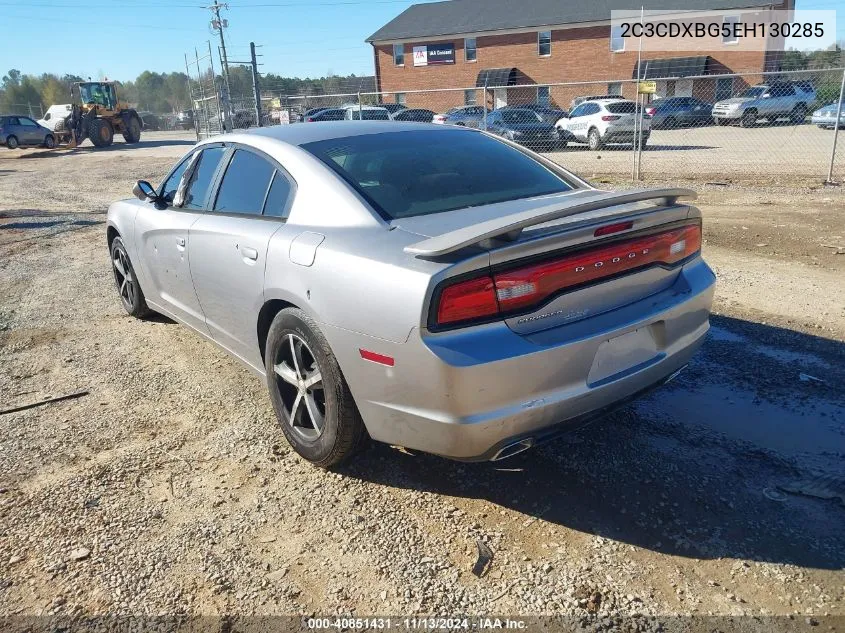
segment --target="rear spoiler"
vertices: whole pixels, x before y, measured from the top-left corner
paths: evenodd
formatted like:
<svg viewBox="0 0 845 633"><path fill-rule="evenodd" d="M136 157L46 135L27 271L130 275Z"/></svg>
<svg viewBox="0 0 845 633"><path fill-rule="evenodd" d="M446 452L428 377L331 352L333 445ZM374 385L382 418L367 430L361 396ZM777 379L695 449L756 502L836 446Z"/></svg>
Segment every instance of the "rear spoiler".
<svg viewBox="0 0 845 633"><path fill-rule="evenodd" d="M654 201L658 205L671 206L680 198L694 200L697 196L695 191L685 188L661 188L659 189L641 189L618 192L598 192L582 202L560 202L504 216L461 228L405 247L404 251L423 259L437 258L470 246L495 238L516 239L524 228L569 216L618 205L644 201ZM584 200L582 196L575 200Z"/></svg>

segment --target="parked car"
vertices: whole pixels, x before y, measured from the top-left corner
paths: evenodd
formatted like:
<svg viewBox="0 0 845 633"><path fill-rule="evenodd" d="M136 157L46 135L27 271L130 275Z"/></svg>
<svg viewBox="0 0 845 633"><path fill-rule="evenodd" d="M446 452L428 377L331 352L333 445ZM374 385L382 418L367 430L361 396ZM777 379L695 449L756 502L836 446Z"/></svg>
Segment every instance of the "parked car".
<svg viewBox="0 0 845 633"><path fill-rule="evenodd" d="M395 103L378 103L377 106L386 109L390 114L392 118L398 113L407 109L406 105Z"/></svg>
<svg viewBox="0 0 845 633"><path fill-rule="evenodd" d="M554 124L545 122L539 114L529 109L509 108L494 110L487 115L487 130L492 133L497 134L520 144L548 151L557 147L560 136Z"/></svg>
<svg viewBox="0 0 845 633"><path fill-rule="evenodd" d="M329 108L323 106L321 107L312 108L307 110L303 113L301 118L303 122L307 122L309 118L324 110Z"/></svg>
<svg viewBox="0 0 845 633"><path fill-rule="evenodd" d="M51 149L55 147L56 142L53 130L40 125L34 120L26 116L12 115L0 115L0 145L4 145L10 149L28 146L43 146Z"/></svg>
<svg viewBox="0 0 845 633"><path fill-rule="evenodd" d="M164 121L160 116L148 111L142 111L137 113L141 119L143 130L160 130L164 128Z"/></svg>
<svg viewBox="0 0 845 633"><path fill-rule="evenodd" d="M835 125L839 104L835 102L823 107L813 112L811 120L813 124L823 129L833 129ZM845 127L845 101L843 101L842 107L842 111L839 117L838 124L840 128Z"/></svg>
<svg viewBox="0 0 845 633"><path fill-rule="evenodd" d="M194 114L193 110L183 110L178 113L176 119L176 124L180 129L187 130L194 128Z"/></svg>
<svg viewBox="0 0 845 633"><path fill-rule="evenodd" d="M313 113L305 118L305 122L339 121L344 119L346 115L346 110L342 108L327 108Z"/></svg>
<svg viewBox="0 0 845 633"><path fill-rule="evenodd" d="M668 97L653 102L645 108L646 113L652 117L651 125L652 129L674 129L678 127L708 125L713 122L712 113L713 105L697 98L684 96L686 97Z"/></svg>
<svg viewBox="0 0 845 633"><path fill-rule="evenodd" d="M788 117L793 124L803 123L811 105L815 100L815 92L809 89L806 82L789 83L783 82L769 84L761 84L747 89L735 97L715 103L712 110L713 117L717 124L722 125L738 123L744 127L752 127L761 118L767 119L770 123L781 117Z"/></svg>
<svg viewBox="0 0 845 633"><path fill-rule="evenodd" d="M486 109L482 106L464 106L450 109L446 113L436 115L433 119L433 123L440 124L449 124L477 128L482 128Z"/></svg>
<svg viewBox="0 0 845 633"><path fill-rule="evenodd" d="M405 109L393 115L394 121L419 122L431 123L436 115L436 113L427 109L418 109Z"/></svg>
<svg viewBox="0 0 845 633"><path fill-rule="evenodd" d="M524 105L509 105L498 109L500 110L523 109L530 110L538 114L544 122L554 125L558 120L569 115L565 110L563 110L537 104L526 104Z"/></svg>
<svg viewBox="0 0 845 633"><path fill-rule="evenodd" d="M232 114L232 126L236 129L246 129L257 125L256 111L249 109L243 108L235 110Z"/></svg>
<svg viewBox="0 0 845 633"><path fill-rule="evenodd" d="M64 130L65 125L65 121L71 113L72 108L71 104L60 104L50 106L42 118L36 121L41 126L53 131Z"/></svg>
<svg viewBox="0 0 845 633"><path fill-rule="evenodd" d="M582 103L588 101L599 100L614 99L618 99L622 98L621 95L611 95L605 94L603 95L594 95L578 96L573 99L570 105L570 111L572 110Z"/></svg>
<svg viewBox="0 0 845 633"><path fill-rule="evenodd" d="M597 150L609 143L636 143L635 125L640 126L636 121L638 109L635 102L618 98L595 101L587 101L576 107L567 118L563 118L556 124L561 136L561 145L565 146L569 142L587 143L591 150ZM642 113L641 147L645 147L650 136L651 120L648 114Z"/></svg>
<svg viewBox="0 0 845 633"><path fill-rule="evenodd" d="M349 120L393 120L388 110L382 107L370 106L353 105L345 108L345 112L344 119Z"/></svg>
<svg viewBox="0 0 845 633"><path fill-rule="evenodd" d="M136 199L112 203L107 214L107 238L115 285L125 312L140 318L155 311L187 325L228 352L264 379L282 432L298 454L322 467L335 465L354 453L369 439L464 460L499 460L578 426L676 376L706 337L715 277L701 256L701 213L682 199L696 196L686 188L602 192L561 167L513 147L494 136L460 128L396 122L337 122L314 126L278 126L203 140L176 164L157 189L141 180L135 186Z"/></svg>

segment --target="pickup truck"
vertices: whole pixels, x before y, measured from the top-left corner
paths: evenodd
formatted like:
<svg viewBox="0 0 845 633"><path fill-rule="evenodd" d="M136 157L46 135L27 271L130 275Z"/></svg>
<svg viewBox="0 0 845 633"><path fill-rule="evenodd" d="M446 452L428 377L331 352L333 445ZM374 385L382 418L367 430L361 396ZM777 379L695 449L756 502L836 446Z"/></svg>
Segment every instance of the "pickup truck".
<svg viewBox="0 0 845 633"><path fill-rule="evenodd" d="M718 125L737 123L744 127L752 127L759 119L764 118L773 123L779 117L788 117L793 124L803 123L815 99L815 92L808 83L773 83L750 87L735 97L718 102L713 106L712 115Z"/></svg>

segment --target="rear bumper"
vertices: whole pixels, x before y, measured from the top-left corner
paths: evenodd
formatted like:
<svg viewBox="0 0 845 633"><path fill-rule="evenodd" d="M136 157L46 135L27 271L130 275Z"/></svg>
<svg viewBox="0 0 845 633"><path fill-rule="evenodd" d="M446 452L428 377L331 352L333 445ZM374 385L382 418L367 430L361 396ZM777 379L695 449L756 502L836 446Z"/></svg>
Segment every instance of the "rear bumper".
<svg viewBox="0 0 845 633"><path fill-rule="evenodd" d="M618 130L608 129L603 138L603 142L634 142L637 136L635 132L631 130ZM650 129L645 129L641 134L642 139L648 139L650 136Z"/></svg>
<svg viewBox="0 0 845 633"><path fill-rule="evenodd" d="M350 333L327 332L372 439L461 460L485 460L493 458L504 446L527 437L534 443L579 426L663 382L686 364L705 339L715 282L713 273L700 257L683 267L673 285L660 293L600 315L527 336L517 335L502 322L433 335L414 330L405 344L393 344L371 339L349 341ZM636 331L647 332L654 342L654 353L630 366L622 363L608 375L596 371L597 355L607 341ZM361 361L357 347L372 349L395 358L393 368Z"/></svg>

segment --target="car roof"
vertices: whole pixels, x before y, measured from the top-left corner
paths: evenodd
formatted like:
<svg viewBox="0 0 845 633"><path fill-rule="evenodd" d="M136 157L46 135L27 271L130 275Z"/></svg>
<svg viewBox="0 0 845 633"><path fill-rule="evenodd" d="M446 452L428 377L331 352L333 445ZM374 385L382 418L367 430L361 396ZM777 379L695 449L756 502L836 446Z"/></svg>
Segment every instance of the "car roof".
<svg viewBox="0 0 845 633"><path fill-rule="evenodd" d="M313 142L370 134L393 132L427 130L432 133L479 133L474 130L467 129L460 126L434 126L424 123L387 121L329 121L323 122L319 125L278 125L254 129L242 132L236 135L268 137L283 143L299 146ZM234 135L214 137L218 143L223 139L230 139L235 140Z"/></svg>

